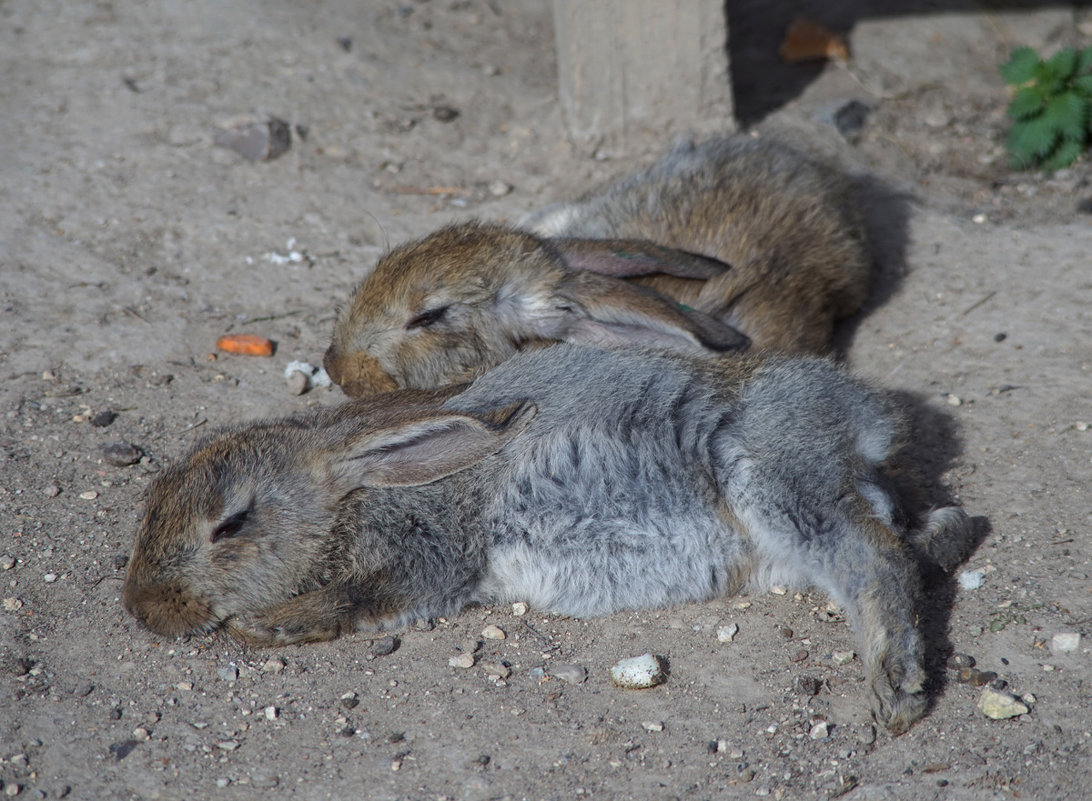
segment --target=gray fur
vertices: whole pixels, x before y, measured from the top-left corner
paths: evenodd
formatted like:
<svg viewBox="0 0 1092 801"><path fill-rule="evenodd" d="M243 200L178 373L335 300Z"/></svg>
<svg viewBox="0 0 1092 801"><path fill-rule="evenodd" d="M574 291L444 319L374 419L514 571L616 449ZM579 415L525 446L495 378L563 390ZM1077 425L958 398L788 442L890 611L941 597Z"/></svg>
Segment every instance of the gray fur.
<svg viewBox="0 0 1092 801"><path fill-rule="evenodd" d="M222 627L253 644L274 644L331 637L354 629L399 626L414 618L451 614L469 603L523 600L560 615L587 616L703 600L745 588L761 592L773 583L820 587L844 607L857 630L878 719L900 732L924 713L922 645L915 623L917 592L916 549L963 533L968 518L954 507L934 513L921 532L904 532L896 522L882 467L901 430L881 396L822 358L773 356L716 361L655 351L562 345L520 353L460 392L402 392L281 421L231 429L200 446L154 485L127 578L125 604L151 627L169 634ZM211 544L207 535L242 504L249 504L250 516L242 531ZM173 603L186 615L162 610Z"/></svg>

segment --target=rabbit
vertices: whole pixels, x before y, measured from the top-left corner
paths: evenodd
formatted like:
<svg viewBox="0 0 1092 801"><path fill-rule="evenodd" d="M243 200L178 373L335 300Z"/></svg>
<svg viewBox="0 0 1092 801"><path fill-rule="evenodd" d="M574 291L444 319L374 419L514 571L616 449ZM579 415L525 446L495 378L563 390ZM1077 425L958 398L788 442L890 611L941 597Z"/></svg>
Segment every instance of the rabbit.
<svg viewBox="0 0 1092 801"><path fill-rule="evenodd" d="M221 631L259 647L329 639L348 632L396 629L418 618L453 615L468 604L522 601L558 615L583 617L697 601L782 584L820 587L844 608L858 633L876 718L901 733L925 712L923 644L915 623L919 591L919 562L968 531L969 519L957 506L934 510L919 529L908 525L883 467L901 435L900 419L880 395L823 358L770 353L715 360L648 348L559 345L522 351L467 386L395 391L283 419L230 427L202 442L154 480L126 574L123 605L155 633L174 635Z"/></svg>
<svg viewBox="0 0 1092 801"><path fill-rule="evenodd" d="M323 366L351 398L397 388L429 388L471 379L531 344L560 341L590 344L644 344L709 355L748 348L824 354L830 348L834 322L858 311L869 291L871 261L865 226L848 177L779 143L737 135L696 144L683 142L650 167L575 202L553 205L523 219L519 227L472 222L450 226L388 252L356 289L339 313Z"/></svg>

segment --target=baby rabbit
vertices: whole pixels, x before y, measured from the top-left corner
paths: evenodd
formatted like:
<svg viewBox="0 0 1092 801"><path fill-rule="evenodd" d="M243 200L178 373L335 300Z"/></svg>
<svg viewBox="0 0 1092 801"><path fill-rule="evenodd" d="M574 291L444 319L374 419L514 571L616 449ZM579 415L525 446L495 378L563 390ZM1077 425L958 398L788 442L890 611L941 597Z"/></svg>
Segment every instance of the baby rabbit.
<svg viewBox="0 0 1092 801"><path fill-rule="evenodd" d="M283 419L233 427L207 439L154 481L126 575L123 604L150 629L168 636L222 629L251 645L277 645L402 626L414 619L453 614L468 604L522 601L561 615L588 616L706 599L741 590L762 591L775 583L819 586L844 608L858 633L876 717L896 733L924 714L922 641L914 623L919 590L917 558L967 530L968 518L954 506L933 512L920 532L904 527L881 468L901 427L878 395L821 358L779 356L713 360L639 348L562 346L524 351L464 388L401 391Z"/></svg>
<svg viewBox="0 0 1092 801"><path fill-rule="evenodd" d="M473 222L452 226L390 251L357 287L348 305L341 310L323 363L331 377L351 397L402 387L428 388L470 379L526 346L543 342L656 344L682 352L716 352L746 347L822 353L829 349L834 321L854 313L867 297L871 268L865 230L847 177L780 144L740 135L676 147L652 166L573 203L556 204L522 220L522 229Z"/></svg>

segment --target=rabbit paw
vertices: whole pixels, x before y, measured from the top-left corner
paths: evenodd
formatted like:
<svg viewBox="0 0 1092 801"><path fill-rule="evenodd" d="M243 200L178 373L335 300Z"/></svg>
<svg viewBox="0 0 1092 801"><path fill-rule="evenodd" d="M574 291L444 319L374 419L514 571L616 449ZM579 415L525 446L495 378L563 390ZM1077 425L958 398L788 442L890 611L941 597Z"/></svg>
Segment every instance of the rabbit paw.
<svg viewBox="0 0 1092 801"><path fill-rule="evenodd" d="M875 719L895 735L900 735L906 732L912 724L923 716L927 708L928 700L922 689L924 674L922 669L919 665L888 664L872 673L870 681L872 693L872 712Z"/></svg>
<svg viewBox="0 0 1092 801"><path fill-rule="evenodd" d="M225 623L225 627L232 636L250 645L260 647L280 646L304 642L315 642L335 639L342 631L341 619L335 612L336 606L332 604L328 593L320 591L298 596L278 605L249 614L233 617Z"/></svg>

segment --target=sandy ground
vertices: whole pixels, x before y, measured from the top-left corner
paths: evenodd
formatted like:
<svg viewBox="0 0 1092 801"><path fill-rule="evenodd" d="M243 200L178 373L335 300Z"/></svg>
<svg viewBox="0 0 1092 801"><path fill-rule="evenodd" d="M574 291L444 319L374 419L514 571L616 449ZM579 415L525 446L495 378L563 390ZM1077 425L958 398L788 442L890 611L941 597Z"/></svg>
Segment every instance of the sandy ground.
<svg viewBox="0 0 1092 801"><path fill-rule="evenodd" d="M989 532L964 568L982 576L977 590L933 577L931 714L898 740L870 725L858 659L838 665L833 654L854 648L850 631L819 595L746 597L587 621L480 608L376 644L362 637L277 651L249 651L222 639L164 640L141 629L120 607L121 581L146 486L155 473L214 425L339 401L335 391L289 394L281 371L290 359L321 360L336 306L385 247L460 218L510 219L644 162L667 143L653 131L624 159L596 160L566 144L556 97L548 3L445 0L390 2L79 2L0 0L0 22L0 764L4 795L19 798L253 798L257 787L272 797L406 799L739 798L951 799L1083 797L1092 779L1092 609L1088 533L1092 518L1092 284L1089 164L1050 177L1007 171L1001 146L1006 98L996 68L1016 43L1047 49L1088 39L1088 12L1023 3L1002 14L952 2L927 15L893 2L868 15L838 3L829 21L850 35L852 62L794 69L767 65L791 4L733 3L732 48L739 113L882 184L872 211L879 241L877 290L868 312L840 333L852 368L907 397L919 424L913 446L936 498L950 492ZM254 164L213 143L218 131L272 114L292 125L292 147L278 159ZM981 691L944 666L951 653L970 654L1031 708L1012 720L990 720L975 709ZM649 650L670 660L670 680L652 691L620 691L608 679L612 663ZM278 341L272 360L212 354L217 335L246 329ZM848 99L868 106L864 127L846 139L824 120ZM128 468L105 462L100 446L118 441L137 445L145 456ZM550 672L559 663L587 668L587 681L573 685ZM448 658L477 647L478 667L453 669ZM1055 634L1084 634L1075 651L1063 652ZM717 642L718 626L739 625L733 643ZM481 665L503 662L512 673L500 681ZM489 623L508 633L503 641L480 636Z"/></svg>

